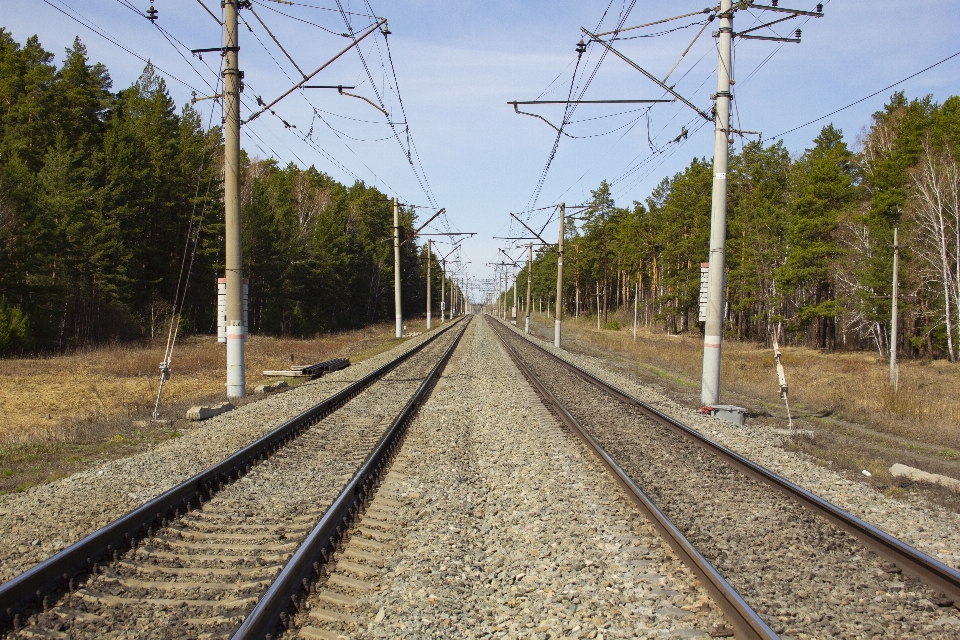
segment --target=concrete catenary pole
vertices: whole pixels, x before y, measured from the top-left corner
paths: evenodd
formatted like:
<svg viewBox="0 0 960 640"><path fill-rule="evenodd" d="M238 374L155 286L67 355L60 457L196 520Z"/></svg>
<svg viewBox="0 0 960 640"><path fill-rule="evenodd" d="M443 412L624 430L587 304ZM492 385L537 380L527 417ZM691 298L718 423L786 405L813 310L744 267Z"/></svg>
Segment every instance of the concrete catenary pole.
<svg viewBox="0 0 960 640"><path fill-rule="evenodd" d="M635 289L634 311L633 334L633 340L635 343L637 335L638 313L638 305L639 283L639 278L635 284L636 291Z"/></svg>
<svg viewBox="0 0 960 640"><path fill-rule="evenodd" d="M898 276L899 258L898 227L894 228L894 244L893 273L891 307L891 326L890 349L890 383L896 391L898 388L898 368L897 357L898 335L898 293L899 285Z"/></svg>
<svg viewBox="0 0 960 640"><path fill-rule="evenodd" d="M431 245L432 241L428 238L427 247L426 292L426 321L428 330L432 328L431 305L432 300L431 299Z"/></svg>
<svg viewBox="0 0 960 640"><path fill-rule="evenodd" d="M225 57L224 84L225 144L224 182L225 228L226 326L227 395L230 399L245 396L245 373L243 309L242 246L240 208L240 75L238 64L238 4L240 0L225 0L224 7Z"/></svg>
<svg viewBox="0 0 960 640"><path fill-rule="evenodd" d="M442 273L441 284L441 303L440 307L441 313L441 325L444 321L445 311L445 285L446 277L445 273L446 257L441 260Z"/></svg>
<svg viewBox="0 0 960 640"><path fill-rule="evenodd" d="M555 321L554 344L555 348L560 348L561 344L562 301L563 267L564 245L564 233L565 203L560 203L559 222L558 258L556 304Z"/></svg>
<svg viewBox="0 0 960 640"><path fill-rule="evenodd" d="M401 302L401 275L400 268L399 211L399 207L397 198L393 198L394 238L394 267L395 301L396 327L396 338L402 337L403 328L402 325L403 320Z"/></svg>
<svg viewBox="0 0 960 640"><path fill-rule="evenodd" d="M516 271L516 265L511 265L511 278L513 281L513 286L514 296L512 314L512 324L517 325L518 313L518 293L517 289L518 285L518 279Z"/></svg>
<svg viewBox="0 0 960 640"><path fill-rule="evenodd" d="M597 313L597 330L599 331L601 328L600 323L601 315L600 304L599 281L597 281L596 286L596 291Z"/></svg>
<svg viewBox="0 0 960 640"><path fill-rule="evenodd" d="M506 322L508 314L507 307L508 278L505 267L502 271L501 298L501 318Z"/></svg>
<svg viewBox="0 0 960 640"><path fill-rule="evenodd" d="M528 247L527 285L526 306L525 333L529 335L530 331L531 302L532 288L532 243L530 243Z"/></svg>
<svg viewBox="0 0 960 640"><path fill-rule="evenodd" d="M707 406L719 403L720 388L721 350L725 305L724 292L727 179L730 93L732 24L733 13L731 0L721 0L720 8L718 80L715 109L715 150L714 155L707 312L705 328L701 396L702 403Z"/></svg>

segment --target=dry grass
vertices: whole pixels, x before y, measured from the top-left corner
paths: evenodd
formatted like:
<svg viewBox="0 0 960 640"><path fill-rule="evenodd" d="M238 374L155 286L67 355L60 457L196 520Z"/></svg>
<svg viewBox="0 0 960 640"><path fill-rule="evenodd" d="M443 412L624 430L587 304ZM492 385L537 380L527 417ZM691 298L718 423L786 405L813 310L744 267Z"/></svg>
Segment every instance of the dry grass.
<svg viewBox="0 0 960 640"><path fill-rule="evenodd" d="M113 423L115 419L142 416L144 411L153 407L159 380L158 365L163 353L164 344L157 342L140 346L116 345L80 351L66 356L0 360L0 445L20 445L35 442L89 442L111 437L94 426ZM311 364L335 357L349 357L356 362L399 343L393 336L393 326L386 324L304 340L252 336L247 344L246 361L249 390L263 381L262 370L287 370L291 364ZM181 416L182 405L224 397L225 346L208 336L186 338L177 344L172 361L172 376L164 387L163 404L166 416ZM406 322L410 331L421 331L424 323L415 320Z"/></svg>
<svg viewBox="0 0 960 640"><path fill-rule="evenodd" d="M782 348L784 366L790 389L791 406L808 413L830 416L869 427L880 432L943 448L939 455L949 458L960 454L960 393L960 366L943 361L902 361L900 367L899 390L890 387L888 362L874 352L832 353L803 348ZM699 385L702 363L702 340L697 336L670 336L641 328L636 343L632 339L632 317L618 318L624 328L619 331L597 331L595 323L586 318L565 321L565 333L608 350L621 353L633 360L676 374ZM727 341L723 346L722 388L771 403L780 403L773 352L755 344Z"/></svg>

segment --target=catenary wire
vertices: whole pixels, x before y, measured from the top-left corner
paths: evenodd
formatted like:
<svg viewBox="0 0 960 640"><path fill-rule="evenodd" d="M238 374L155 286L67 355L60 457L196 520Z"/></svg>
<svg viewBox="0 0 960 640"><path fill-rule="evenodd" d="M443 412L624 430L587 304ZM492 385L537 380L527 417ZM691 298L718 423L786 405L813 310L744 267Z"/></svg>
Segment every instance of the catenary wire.
<svg viewBox="0 0 960 640"><path fill-rule="evenodd" d="M150 65L159 72L193 91L198 90L188 83L152 63L149 59L145 58L128 47L115 38L96 28L85 22L79 18L56 6L49 0L43 0L44 3L63 14L67 17L88 29L133 56ZM83 16L77 12L77 16Z"/></svg>

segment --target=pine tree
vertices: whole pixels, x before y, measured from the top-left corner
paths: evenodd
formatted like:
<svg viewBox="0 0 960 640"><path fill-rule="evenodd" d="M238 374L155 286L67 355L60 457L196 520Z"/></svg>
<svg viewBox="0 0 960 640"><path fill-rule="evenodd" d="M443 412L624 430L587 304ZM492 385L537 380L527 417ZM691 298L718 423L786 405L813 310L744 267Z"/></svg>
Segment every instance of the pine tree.
<svg viewBox="0 0 960 640"><path fill-rule="evenodd" d="M786 239L788 244L786 262L778 271L778 279L782 292L790 291L794 297L795 314L790 325L798 329L814 325L813 344L819 348L834 348L836 343L836 319L840 314L840 307L836 298L834 275L841 253L837 238L837 231L841 216L853 206L857 198L856 173L852 154L843 141L841 131L828 124L815 139L815 146L807 151L793 167L793 201L787 224Z"/></svg>

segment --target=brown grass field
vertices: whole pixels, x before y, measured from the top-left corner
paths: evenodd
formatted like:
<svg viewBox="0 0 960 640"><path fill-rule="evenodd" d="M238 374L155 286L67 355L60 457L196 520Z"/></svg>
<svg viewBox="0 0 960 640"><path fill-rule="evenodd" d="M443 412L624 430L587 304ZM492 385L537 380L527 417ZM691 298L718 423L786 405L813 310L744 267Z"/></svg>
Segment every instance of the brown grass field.
<svg viewBox="0 0 960 640"><path fill-rule="evenodd" d="M870 427L889 434L960 450L960 365L941 360L900 360L899 389L894 389L889 383L889 362L874 352L826 352L800 347L781 347L791 406L801 412L829 416ZM619 318L625 326L619 330L595 330L595 319L565 320L565 333L660 370L665 374L674 373L699 383L702 365L702 339L697 335L669 336L640 326L636 343L632 337L632 319ZM726 341L723 346L721 393L731 391L782 407L772 349L753 343Z"/></svg>
<svg viewBox="0 0 960 640"><path fill-rule="evenodd" d="M179 341L172 357L172 377L165 383L160 414L169 423L155 423L150 420L159 382L159 364L166 343L156 342L139 345L112 345L82 350L63 356L0 359L0 495L71 474L98 461L135 454L151 444L178 435L191 426L183 420L186 409L195 404L225 400L225 347L210 336L194 336ZM312 364L336 357L347 357L356 363L401 343L393 334L393 325L381 324L360 330L330 334L311 339L292 339L252 336L247 343L246 362L248 393L257 385L275 379L262 376L263 370L287 370L291 364ZM415 319L405 322L410 333L424 330L426 321ZM240 403L255 401L257 396L249 396Z"/></svg>
<svg viewBox="0 0 960 640"><path fill-rule="evenodd" d="M82 436L81 425L123 414L131 415L154 404L159 381L158 365L163 353L163 343L140 346L115 345L80 351L64 356L0 360L0 443L21 443L39 439L70 441ZM261 371L288 369L291 364L311 364L335 357L369 357L371 348L397 344L386 324L364 329L305 340L251 336L247 344L246 363L249 390L266 380ZM209 335L186 338L176 345L172 360L172 377L164 386L163 405L178 404L183 400L214 398L224 395L225 347Z"/></svg>
<svg viewBox="0 0 960 640"><path fill-rule="evenodd" d="M786 449L803 451L863 481L862 470L871 471L870 485L895 497L917 490L946 507L960 512L960 494L933 485L918 487L889 475L889 467L894 461L960 479L960 365L945 361L901 360L898 390L889 385L889 362L874 352L823 352L807 348L781 347L795 426L816 431L815 439L796 437L784 443ZM596 318L564 319L564 339L567 350L601 356L639 381L661 387L672 399L692 408L699 406L703 340L697 335L672 336L640 326L636 343L632 336L632 313L608 317L621 323L621 330L596 330ZM747 423L786 427L786 412L779 394L773 351L758 344L727 341L723 345L721 402L745 406L751 411ZM533 314L533 329L541 338L552 338L553 321L544 314Z"/></svg>

